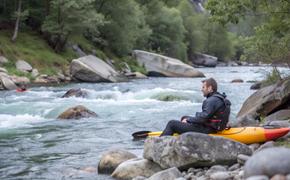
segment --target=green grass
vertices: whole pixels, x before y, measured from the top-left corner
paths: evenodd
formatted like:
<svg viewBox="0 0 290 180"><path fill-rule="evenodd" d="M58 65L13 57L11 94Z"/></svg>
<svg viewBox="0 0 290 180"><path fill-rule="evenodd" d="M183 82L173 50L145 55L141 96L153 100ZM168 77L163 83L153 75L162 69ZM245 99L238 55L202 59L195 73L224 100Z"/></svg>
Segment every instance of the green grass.
<svg viewBox="0 0 290 180"><path fill-rule="evenodd" d="M24 73L17 70L14 63L18 60L25 60L40 72L40 74L54 75L59 71L64 71L68 66L71 60L77 58L77 56L74 51L70 48L63 52L58 54L53 51L53 50L41 36L36 32L30 31L20 32L17 39L15 43L11 42L12 32L2 30L0 33L0 55L4 56L10 61L5 67L8 71L9 74L14 74L20 76L25 76L31 79L30 73ZM95 51L97 57L103 60L110 59L114 60L114 65L117 70L121 70L124 66L124 61L128 64L133 72L136 71L146 74L145 68L138 65L137 61L128 56L122 58L118 57L112 52L109 49L101 50L96 47L82 35L72 35L69 39L69 44L78 44L85 53L90 54Z"/></svg>
<svg viewBox="0 0 290 180"><path fill-rule="evenodd" d="M45 40L42 39L37 33L33 32L20 32L17 39L15 43L11 42L11 33L7 31L0 31L0 54L4 56L12 62L5 66L8 70L9 73L23 75L15 70L15 62L18 60L24 60L31 64L33 68L37 68L40 73L45 73L49 72L49 74L55 74L57 69L62 69L63 67L68 65L73 55L70 53L56 54L50 47Z"/></svg>

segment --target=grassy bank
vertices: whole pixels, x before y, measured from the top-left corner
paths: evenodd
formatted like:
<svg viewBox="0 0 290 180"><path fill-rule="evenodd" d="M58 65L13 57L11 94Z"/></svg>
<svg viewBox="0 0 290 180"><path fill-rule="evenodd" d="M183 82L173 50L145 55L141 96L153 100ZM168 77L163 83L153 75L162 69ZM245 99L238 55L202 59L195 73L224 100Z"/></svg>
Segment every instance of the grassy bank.
<svg viewBox="0 0 290 180"><path fill-rule="evenodd" d="M4 67L8 70L9 74L22 74L16 70L15 65L16 60L24 60L31 64L34 68L38 69L40 73L51 75L56 73L56 71L64 69L75 56L73 52L68 51L64 53L60 54L56 54L50 47L45 40L36 33L31 31L29 32L20 32L17 40L14 44L11 40L11 32L5 31L0 31L0 55L5 56L10 62Z"/></svg>
<svg viewBox="0 0 290 180"><path fill-rule="evenodd" d="M29 75L16 70L15 63L18 60L24 60L31 64L33 68L38 69L41 74L46 74L51 75L55 74L59 71L64 71L68 66L72 59L77 58L77 56L71 48L66 49L65 52L59 54L55 53L51 47L47 43L37 32L30 31L26 32L20 32L18 36L17 40L14 44L11 40L12 32L8 31L0 31L0 55L5 56L10 62L4 66L8 70L9 74L13 74L21 76L29 76ZM85 53L90 54L94 52L96 56L104 60L108 59L112 59L117 70L121 70L124 66L124 61L128 64L132 71L138 71L144 73L146 73L144 68L139 66L135 60L130 57L126 57L120 58L116 56L110 52L105 53L97 48L91 43L82 36L80 35L73 35L69 40L69 44L77 44Z"/></svg>

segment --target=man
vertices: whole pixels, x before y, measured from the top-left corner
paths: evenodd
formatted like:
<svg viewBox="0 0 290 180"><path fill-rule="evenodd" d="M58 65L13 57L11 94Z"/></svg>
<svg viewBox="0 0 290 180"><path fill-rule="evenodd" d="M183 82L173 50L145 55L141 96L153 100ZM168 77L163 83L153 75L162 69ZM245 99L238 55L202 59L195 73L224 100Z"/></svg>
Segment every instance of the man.
<svg viewBox="0 0 290 180"><path fill-rule="evenodd" d="M175 133L181 134L187 132L197 132L209 134L211 133L215 133L222 130L226 128L226 124L228 123L230 112L230 105L231 105L230 101L226 99L226 94L221 94L217 92L217 84L213 77L202 81L202 92L206 100L203 101L202 112L197 112L195 117L189 116L182 116L181 121L173 120L169 121L166 127L161 136L169 135L173 135Z"/></svg>

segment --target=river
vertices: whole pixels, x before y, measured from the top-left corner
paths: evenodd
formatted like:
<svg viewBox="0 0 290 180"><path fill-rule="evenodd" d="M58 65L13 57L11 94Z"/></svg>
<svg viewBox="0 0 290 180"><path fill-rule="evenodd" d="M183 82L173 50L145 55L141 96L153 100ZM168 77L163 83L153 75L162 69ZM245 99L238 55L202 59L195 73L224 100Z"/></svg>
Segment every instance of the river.
<svg viewBox="0 0 290 180"><path fill-rule="evenodd" d="M14 91L0 91L0 179L112 179L107 175L99 175L95 173L89 173L81 169L88 167L97 167L101 154L111 148L123 148L140 155L144 141L132 141L131 133L142 130L163 130L168 120L178 119L183 115L189 115L200 110L203 99L201 92L201 78L151 78L140 80L134 80L124 83L77 83L55 87L34 87L23 93L18 93ZM232 103L231 121L233 121L242 104L254 91L249 89L252 84L246 81L261 80L271 68L269 67L218 67L216 68L199 68L207 77L214 77L218 82L220 92L225 92ZM97 113L99 117L72 121L56 120L58 115L68 108L77 105L82 105ZM70 88L82 88L88 92L88 98L60 98ZM178 96L180 100L163 101L159 98L166 95ZM229 83L236 78L244 79L245 83Z"/></svg>

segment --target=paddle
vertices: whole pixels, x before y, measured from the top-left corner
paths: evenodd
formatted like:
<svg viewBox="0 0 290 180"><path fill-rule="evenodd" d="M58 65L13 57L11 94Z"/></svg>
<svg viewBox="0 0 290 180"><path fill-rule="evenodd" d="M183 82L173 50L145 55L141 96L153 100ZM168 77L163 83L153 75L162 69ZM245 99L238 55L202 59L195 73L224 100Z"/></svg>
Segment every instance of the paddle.
<svg viewBox="0 0 290 180"><path fill-rule="evenodd" d="M134 139L142 139L148 137L149 134L148 133L152 132L150 131L139 131L132 134L132 135Z"/></svg>

